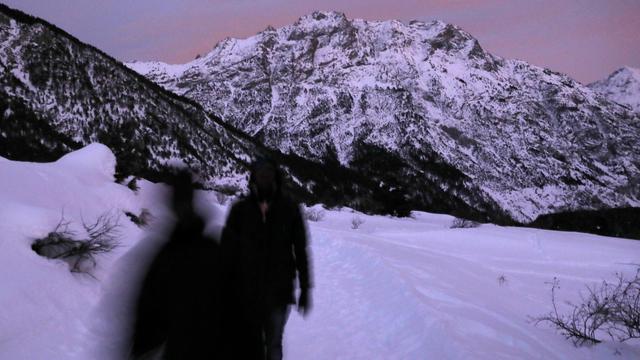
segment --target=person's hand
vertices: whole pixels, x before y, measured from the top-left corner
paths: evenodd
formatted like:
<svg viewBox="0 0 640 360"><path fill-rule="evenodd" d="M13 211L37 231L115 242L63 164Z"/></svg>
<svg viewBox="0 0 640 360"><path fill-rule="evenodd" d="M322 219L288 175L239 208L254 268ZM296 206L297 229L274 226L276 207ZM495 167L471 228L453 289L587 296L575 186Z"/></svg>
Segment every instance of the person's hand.
<svg viewBox="0 0 640 360"><path fill-rule="evenodd" d="M311 310L311 297L310 290L308 289L301 289L299 296L297 307L298 312L303 316L306 317L309 313Z"/></svg>

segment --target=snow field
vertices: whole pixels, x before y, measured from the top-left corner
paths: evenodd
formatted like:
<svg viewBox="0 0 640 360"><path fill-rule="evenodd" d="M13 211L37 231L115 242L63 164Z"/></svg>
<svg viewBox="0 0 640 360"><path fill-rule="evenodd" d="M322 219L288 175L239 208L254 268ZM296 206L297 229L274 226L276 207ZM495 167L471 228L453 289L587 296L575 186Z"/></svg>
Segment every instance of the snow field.
<svg viewBox="0 0 640 360"><path fill-rule="evenodd" d="M619 271L632 273L640 255L640 242L593 235L485 225L470 229L450 229L452 216L414 212L412 218L369 216L346 209L325 210L323 219L309 223L314 280L313 311L305 320L292 310L285 334L285 358L295 359L640 359L639 343L620 344L606 343L597 346L577 348L547 326L534 326L527 319L551 311L549 280L560 279L559 302L566 311L564 300L577 301L586 284L595 284ZM165 186L141 180L137 193L112 181L116 158L106 147L94 143L55 162L40 164L0 160L0 306L0 359L109 359L120 344L123 324L127 319L127 291L136 280L135 268L141 266L157 246L157 238L171 223L164 205ZM93 278L69 272L67 263L41 258L30 249L31 242L52 230L63 215L80 235L82 219L90 221L106 211L139 213L145 207L156 217L152 227L143 231L121 215L121 246L112 253L99 257ZM217 204L213 193L200 192L197 207L209 219L207 231L219 233L227 207ZM352 229L351 222L355 215L364 220L358 229Z"/></svg>
<svg viewBox="0 0 640 360"><path fill-rule="evenodd" d="M634 270L629 264L637 261L640 244L634 241L583 234L485 225L471 229L450 229L451 216L414 212L414 219L402 219L379 216L360 216L366 220L356 231L350 228L351 213L328 211L324 219L311 225L317 284L315 293L320 303L305 322L294 314L287 329L287 354L292 358L318 359L325 358L421 359L426 358L451 359L588 359L617 358L616 349L625 357L633 358L639 354L637 347L606 344L590 348L577 348L546 326L537 327L529 322L529 316L539 316L551 310L549 281L556 277L560 280L559 300L577 301L585 284L595 284L619 271Z"/></svg>

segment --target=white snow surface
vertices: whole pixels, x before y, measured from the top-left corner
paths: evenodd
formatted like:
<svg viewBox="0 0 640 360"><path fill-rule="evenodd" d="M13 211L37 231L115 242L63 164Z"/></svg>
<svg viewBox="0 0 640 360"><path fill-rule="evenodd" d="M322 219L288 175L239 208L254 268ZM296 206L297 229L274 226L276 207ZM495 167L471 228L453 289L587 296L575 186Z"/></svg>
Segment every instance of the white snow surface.
<svg viewBox="0 0 640 360"><path fill-rule="evenodd" d="M483 225L473 229L450 229L452 216L414 212L411 218L368 216L345 208L325 211L320 221L308 223L314 274L313 312L305 319L292 311L285 333L285 359L640 359L640 343L605 343L595 346L577 348L549 327L530 324L527 317L541 315L551 311L549 283L556 276L560 282L561 311L567 310L564 300L578 301L584 287L612 277L615 271L631 274L640 256L640 242L585 234ZM119 342L118 323L126 318L126 311L112 306L126 297L127 281L134 285L136 276L126 270L135 263L144 263L158 233L167 229L164 185L141 181L137 193L113 181L114 156L104 145L92 144L51 163L14 162L0 157L0 281L0 359L107 359ZM156 219L143 231L121 216L120 247L99 259L93 277L70 273L66 263L42 258L29 248L34 239L43 237L56 226L62 214L77 227L83 220L92 220L101 213L129 211L137 214L147 207ZM198 208L209 220L208 229L217 233L224 220L225 205L216 204L214 192L200 192ZM354 216L365 221L356 229L351 229Z"/></svg>

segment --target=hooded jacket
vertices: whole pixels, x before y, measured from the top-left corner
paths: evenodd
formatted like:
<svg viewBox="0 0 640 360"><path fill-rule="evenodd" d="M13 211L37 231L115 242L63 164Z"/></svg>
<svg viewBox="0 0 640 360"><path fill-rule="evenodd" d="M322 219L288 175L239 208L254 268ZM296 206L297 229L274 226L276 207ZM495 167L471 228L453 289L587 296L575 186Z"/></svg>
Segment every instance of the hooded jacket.
<svg viewBox="0 0 640 360"><path fill-rule="evenodd" d="M257 167L265 163L254 163L250 179L250 193L235 203L231 208L222 235L222 248L223 258L226 264L224 268L228 270L227 278L231 283L236 297L245 308L260 310L263 306L272 307L295 303L294 292L296 279L301 289L311 288L309 257L307 247L307 233L299 205L282 194L282 175L274 163L270 163L275 172L275 191L268 204L268 209L264 218L259 206L255 174Z"/></svg>

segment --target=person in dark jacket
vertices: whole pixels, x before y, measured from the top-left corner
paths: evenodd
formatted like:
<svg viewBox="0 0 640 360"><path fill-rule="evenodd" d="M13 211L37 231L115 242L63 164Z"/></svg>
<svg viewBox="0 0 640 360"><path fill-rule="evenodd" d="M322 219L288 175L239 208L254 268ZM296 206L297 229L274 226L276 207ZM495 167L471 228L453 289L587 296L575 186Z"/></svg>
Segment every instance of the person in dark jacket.
<svg viewBox="0 0 640 360"><path fill-rule="evenodd" d="M219 246L214 240L203 235L205 221L194 211L193 204L194 189L190 173L183 170L173 177L173 209L177 221L168 241L152 262L144 279L138 298L132 337L131 359L200 359L219 358L220 326L220 311Z"/></svg>
<svg viewBox="0 0 640 360"><path fill-rule="evenodd" d="M236 202L230 210L222 235L222 248L229 284L239 318L232 331L235 341L230 342L237 350L237 358L258 359L282 359L282 338L291 303L295 303L295 284L296 278L301 290L297 299L298 311L305 316L311 309L310 292L311 286L309 256L307 248L307 236L306 229L299 205L283 194L280 171L275 163L269 160L261 159L252 164L249 184L250 190L249 195Z"/></svg>

